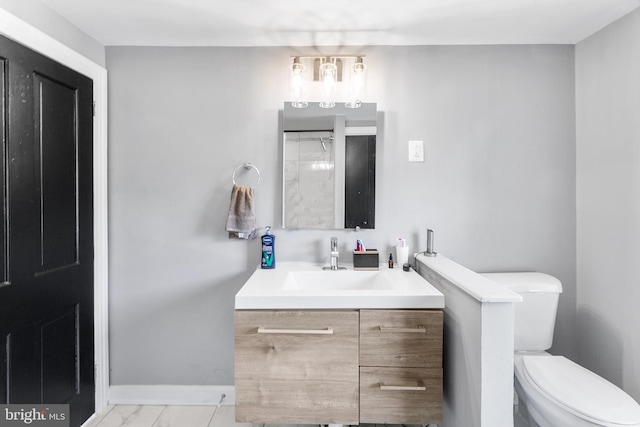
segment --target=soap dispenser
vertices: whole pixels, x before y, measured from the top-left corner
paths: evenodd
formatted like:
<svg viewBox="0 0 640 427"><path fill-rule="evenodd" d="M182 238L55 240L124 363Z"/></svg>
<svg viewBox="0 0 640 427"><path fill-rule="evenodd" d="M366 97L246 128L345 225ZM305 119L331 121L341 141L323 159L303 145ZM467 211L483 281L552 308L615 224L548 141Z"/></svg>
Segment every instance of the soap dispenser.
<svg viewBox="0 0 640 427"><path fill-rule="evenodd" d="M399 266L403 266L404 264L408 263L409 248L407 244L405 239L401 238L398 238L396 248L396 262Z"/></svg>
<svg viewBox="0 0 640 427"><path fill-rule="evenodd" d="M265 233L261 238L262 242L262 250L261 269L274 269L276 265L275 254L275 235L272 235L270 232L271 227L267 225Z"/></svg>

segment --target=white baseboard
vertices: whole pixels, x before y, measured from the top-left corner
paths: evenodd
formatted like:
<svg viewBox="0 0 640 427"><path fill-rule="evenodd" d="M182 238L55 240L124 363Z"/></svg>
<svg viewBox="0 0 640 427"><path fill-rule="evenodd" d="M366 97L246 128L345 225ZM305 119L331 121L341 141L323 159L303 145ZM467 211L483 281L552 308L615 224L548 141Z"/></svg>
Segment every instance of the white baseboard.
<svg viewBox="0 0 640 427"><path fill-rule="evenodd" d="M196 385L192 386L172 385L111 385L109 389L109 404L114 405L118 404L127 405L213 405L211 404L219 405L222 399L222 405L233 405L235 401L235 387L231 385L229 386L202 386Z"/></svg>

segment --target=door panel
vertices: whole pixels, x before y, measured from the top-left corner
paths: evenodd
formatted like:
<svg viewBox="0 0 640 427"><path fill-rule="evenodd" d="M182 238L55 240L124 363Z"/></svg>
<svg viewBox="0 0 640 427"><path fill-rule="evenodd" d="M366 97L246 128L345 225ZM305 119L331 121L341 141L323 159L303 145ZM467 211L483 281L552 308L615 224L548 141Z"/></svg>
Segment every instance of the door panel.
<svg viewBox="0 0 640 427"><path fill-rule="evenodd" d="M32 368L32 360L38 349L38 337L36 325L31 324L13 331L7 335L6 359L8 360L7 366L8 370L8 380L7 393L10 397L6 403L28 403L35 402L40 403L39 389L29 385L39 381L38 375L38 371Z"/></svg>
<svg viewBox="0 0 640 427"><path fill-rule="evenodd" d="M4 364L0 369L0 397L2 402L32 404L70 404L71 427L80 426L94 411L93 251L92 114L93 97L91 80L49 59L0 36L0 55L2 86L2 174L0 178L4 199L2 221L3 244L4 286L0 286L0 348Z"/></svg>
<svg viewBox="0 0 640 427"><path fill-rule="evenodd" d="M65 403L71 400L79 390L79 367L77 362L79 358L77 353L79 337L77 333L77 328L79 307L75 306L62 316L42 325L40 329L42 344L42 382L43 402L54 404Z"/></svg>
<svg viewBox="0 0 640 427"><path fill-rule="evenodd" d="M68 313L53 319L36 322L9 334L7 338L7 356L10 378L8 391L11 398L9 403L41 403L54 404L69 403L73 398L79 387L77 348L77 317L78 310L74 307ZM41 369L33 369L32 359L35 357L41 360ZM32 387L33 383L40 383L42 387Z"/></svg>
<svg viewBox="0 0 640 427"><path fill-rule="evenodd" d="M38 222L40 226L38 271L45 271L70 265L77 262L77 237L78 225L77 218L78 204L76 184L77 178L76 156L77 152L77 134L75 124L78 92L74 89L41 75L35 75L35 133L37 137L36 154L36 210L39 214Z"/></svg>

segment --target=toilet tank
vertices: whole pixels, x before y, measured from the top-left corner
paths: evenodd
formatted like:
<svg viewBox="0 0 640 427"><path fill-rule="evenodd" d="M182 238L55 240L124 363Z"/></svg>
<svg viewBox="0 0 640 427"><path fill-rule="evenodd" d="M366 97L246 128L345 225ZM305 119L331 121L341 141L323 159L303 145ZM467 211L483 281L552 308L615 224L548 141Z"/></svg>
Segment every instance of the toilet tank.
<svg viewBox="0 0 640 427"><path fill-rule="evenodd" d="M543 351L549 349L552 344L559 297L562 290L562 286L559 280L551 275L535 272L516 272L514 273L487 273L482 275L493 281L521 295L524 301L514 304L514 315L515 351Z"/></svg>

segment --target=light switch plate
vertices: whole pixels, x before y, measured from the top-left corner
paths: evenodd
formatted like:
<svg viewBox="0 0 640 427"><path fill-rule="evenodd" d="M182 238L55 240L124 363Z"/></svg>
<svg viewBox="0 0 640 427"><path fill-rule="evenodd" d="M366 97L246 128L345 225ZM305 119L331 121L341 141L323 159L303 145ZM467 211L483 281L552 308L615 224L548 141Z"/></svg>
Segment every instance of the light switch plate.
<svg viewBox="0 0 640 427"><path fill-rule="evenodd" d="M409 162L424 162L424 145L423 141L409 141Z"/></svg>

